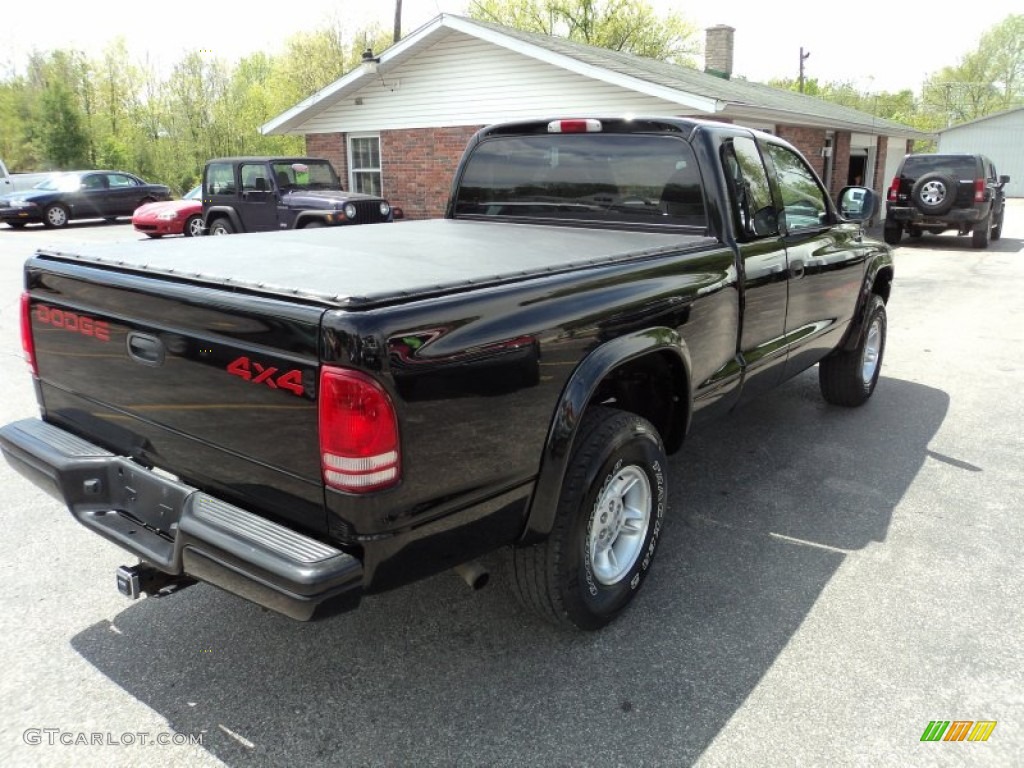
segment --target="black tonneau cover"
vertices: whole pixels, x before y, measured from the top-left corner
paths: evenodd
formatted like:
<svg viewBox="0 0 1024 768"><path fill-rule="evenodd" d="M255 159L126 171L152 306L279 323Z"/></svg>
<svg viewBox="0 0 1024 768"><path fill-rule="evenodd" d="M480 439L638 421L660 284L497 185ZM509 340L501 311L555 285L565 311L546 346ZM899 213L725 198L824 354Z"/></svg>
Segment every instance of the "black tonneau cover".
<svg viewBox="0 0 1024 768"><path fill-rule="evenodd" d="M389 301L464 288L519 280L529 276L665 253L695 250L715 244L714 238L678 233L662 233L441 219L366 226L126 243L106 246L84 245L72 252L42 249L36 255L116 265L125 270L167 274L212 286L248 288L277 295L302 297L334 305L366 307Z"/></svg>

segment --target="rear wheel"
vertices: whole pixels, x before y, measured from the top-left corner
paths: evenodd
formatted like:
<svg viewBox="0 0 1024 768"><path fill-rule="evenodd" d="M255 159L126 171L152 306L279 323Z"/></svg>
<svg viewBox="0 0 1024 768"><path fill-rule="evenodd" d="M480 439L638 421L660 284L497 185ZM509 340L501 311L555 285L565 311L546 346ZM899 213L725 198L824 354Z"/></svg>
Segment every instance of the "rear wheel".
<svg viewBox="0 0 1024 768"><path fill-rule="evenodd" d="M8 226L14 229L21 229L26 226L26 222L14 221L16 222L7 222Z"/></svg>
<svg viewBox="0 0 1024 768"><path fill-rule="evenodd" d="M186 221L183 228L183 232L186 237L202 236L204 230L204 226L202 216L198 214L196 214L189 217Z"/></svg>
<svg viewBox="0 0 1024 768"><path fill-rule="evenodd" d="M851 407L862 405L872 394L879 377L885 346L887 326L886 308L882 298L874 294L870 301L867 317L860 341L854 349L837 351L819 362L819 384L823 397L827 402L837 405Z"/></svg>
<svg viewBox="0 0 1024 768"><path fill-rule="evenodd" d="M976 225L972 233L972 247L981 249L985 248L989 245L989 241L991 228L991 214L989 214Z"/></svg>
<svg viewBox="0 0 1024 768"><path fill-rule="evenodd" d="M210 225L209 234L215 236L233 234L235 230L227 219L222 218L218 218Z"/></svg>
<svg viewBox="0 0 1024 768"><path fill-rule="evenodd" d="M146 233L147 237L151 238L152 239L159 239L163 237L163 233Z"/></svg>
<svg viewBox="0 0 1024 768"><path fill-rule="evenodd" d="M667 500L665 451L658 433L648 421L632 413L603 407L589 408L582 420L560 493L554 527L546 541L514 550L513 559L516 592L523 604L556 625L587 630L598 629L611 621L629 605L641 586L653 560Z"/></svg>
<svg viewBox="0 0 1024 768"><path fill-rule="evenodd" d="M1003 221L1004 213L1000 213L995 223L992 228L990 237L992 241L998 241L1001 237L1001 233Z"/></svg>
<svg viewBox="0 0 1024 768"><path fill-rule="evenodd" d="M896 222L891 223L887 221L883 228L883 238L886 243L890 245L898 245L901 239L903 231L902 225Z"/></svg>

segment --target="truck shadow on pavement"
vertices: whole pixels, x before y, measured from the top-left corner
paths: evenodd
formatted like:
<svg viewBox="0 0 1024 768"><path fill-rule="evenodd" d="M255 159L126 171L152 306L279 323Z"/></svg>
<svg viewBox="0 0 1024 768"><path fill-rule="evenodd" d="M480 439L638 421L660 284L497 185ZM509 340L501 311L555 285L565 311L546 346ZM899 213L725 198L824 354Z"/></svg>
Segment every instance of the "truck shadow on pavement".
<svg viewBox="0 0 1024 768"><path fill-rule="evenodd" d="M636 604L612 626L597 634L564 634L535 620L514 602L500 556L490 558L499 571L488 588L475 594L450 573L365 601L358 611L315 624L297 624L202 584L164 600L144 600L74 636L72 647L106 676L162 716L181 734L204 734L203 747L227 765L470 765L693 764L744 703L804 621L847 556L867 547L884 546L892 514L928 456L930 442L945 418L950 400L944 392L912 382L883 378L872 401L860 409L833 408L822 403L814 369L729 417L693 434L680 454L672 458L673 495L657 564Z"/></svg>

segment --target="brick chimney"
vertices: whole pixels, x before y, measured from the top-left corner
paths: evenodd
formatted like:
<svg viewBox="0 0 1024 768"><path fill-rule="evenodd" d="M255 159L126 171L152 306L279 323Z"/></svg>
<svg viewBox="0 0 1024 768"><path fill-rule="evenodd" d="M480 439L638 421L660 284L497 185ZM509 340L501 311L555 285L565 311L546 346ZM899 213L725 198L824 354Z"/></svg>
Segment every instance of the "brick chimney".
<svg viewBox="0 0 1024 768"><path fill-rule="evenodd" d="M705 58L705 73L726 79L731 77L733 65L734 39L735 28L725 25L717 25L706 29Z"/></svg>

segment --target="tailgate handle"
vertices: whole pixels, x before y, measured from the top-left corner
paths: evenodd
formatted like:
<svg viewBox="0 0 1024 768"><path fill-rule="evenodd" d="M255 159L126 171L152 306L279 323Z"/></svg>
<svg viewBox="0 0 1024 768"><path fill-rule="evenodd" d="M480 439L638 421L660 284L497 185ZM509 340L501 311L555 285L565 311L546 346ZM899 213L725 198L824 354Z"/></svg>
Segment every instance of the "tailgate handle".
<svg viewBox="0 0 1024 768"><path fill-rule="evenodd" d="M145 365L158 366L163 364L165 355L165 349L161 340L154 336L134 332L130 332L127 338L127 347L129 355L135 361Z"/></svg>

